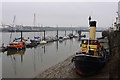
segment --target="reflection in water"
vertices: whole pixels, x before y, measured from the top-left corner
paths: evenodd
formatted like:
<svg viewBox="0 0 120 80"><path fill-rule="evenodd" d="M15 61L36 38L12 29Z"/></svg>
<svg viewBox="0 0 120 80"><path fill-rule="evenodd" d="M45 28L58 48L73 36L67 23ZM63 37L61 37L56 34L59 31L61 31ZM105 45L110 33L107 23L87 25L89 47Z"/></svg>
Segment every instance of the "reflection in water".
<svg viewBox="0 0 120 80"><path fill-rule="evenodd" d="M34 72L36 72L36 65L35 54L36 54L35 51L36 48L34 48L34 59L33 63L34 67Z"/></svg>
<svg viewBox="0 0 120 80"><path fill-rule="evenodd" d="M16 55L19 55L17 54L21 55L21 64L23 61L23 56L25 52L25 48L24 50L16 51L7 51L7 56L10 56L11 58L11 60L14 72L15 76L17 73L17 71L16 62L17 64L16 59Z"/></svg>
<svg viewBox="0 0 120 80"><path fill-rule="evenodd" d="M44 55L45 53L45 45L44 47Z"/></svg>
<svg viewBox="0 0 120 80"><path fill-rule="evenodd" d="M15 55L19 54L20 56L21 54L21 62L23 62L23 56L25 52L25 48L24 50L16 51L7 51L7 56L12 56L13 54L13 58L15 61Z"/></svg>
<svg viewBox="0 0 120 80"><path fill-rule="evenodd" d="M66 41L68 40L65 40L64 42L66 47Z"/></svg>
<svg viewBox="0 0 120 80"><path fill-rule="evenodd" d="M78 41L82 40L81 39L81 37L79 35Z"/></svg>
<svg viewBox="0 0 120 80"><path fill-rule="evenodd" d="M58 41L56 41L56 46L58 52Z"/></svg>
<svg viewBox="0 0 120 80"><path fill-rule="evenodd" d="M71 40L71 41L73 45L73 37Z"/></svg>
<svg viewBox="0 0 120 80"><path fill-rule="evenodd" d="M42 46L44 53L44 55L46 51L45 46L45 45Z"/></svg>
<svg viewBox="0 0 120 80"><path fill-rule="evenodd" d="M40 54L41 60L41 64L43 61L43 59L42 50Z"/></svg>
<svg viewBox="0 0 120 80"><path fill-rule="evenodd" d="M12 64L15 76L17 74L16 67L16 59L14 55L13 54L13 59L11 55L11 58Z"/></svg>

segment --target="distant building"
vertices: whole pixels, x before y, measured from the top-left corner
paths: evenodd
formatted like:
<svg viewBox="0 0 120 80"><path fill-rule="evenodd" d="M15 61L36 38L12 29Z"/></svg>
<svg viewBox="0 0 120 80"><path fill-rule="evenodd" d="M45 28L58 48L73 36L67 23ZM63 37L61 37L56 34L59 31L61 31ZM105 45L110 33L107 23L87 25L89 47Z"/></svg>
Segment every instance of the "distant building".
<svg viewBox="0 0 120 80"><path fill-rule="evenodd" d="M120 32L120 0L118 3L118 13L117 11L118 17L116 17L116 22L114 24L114 30L118 30L117 31L119 30Z"/></svg>

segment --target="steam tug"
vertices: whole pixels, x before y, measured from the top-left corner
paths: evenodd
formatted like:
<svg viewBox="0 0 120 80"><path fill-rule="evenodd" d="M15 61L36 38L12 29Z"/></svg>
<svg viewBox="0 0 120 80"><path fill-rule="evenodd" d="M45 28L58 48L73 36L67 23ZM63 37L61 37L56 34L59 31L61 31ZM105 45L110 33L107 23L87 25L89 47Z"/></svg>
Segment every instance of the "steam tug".
<svg viewBox="0 0 120 80"><path fill-rule="evenodd" d="M96 31L96 21L91 21L91 17L89 17L90 32L89 33L89 39L85 39L81 40L81 45L80 43L81 49L79 53L78 51L74 57L73 57L72 61L74 62L75 66L76 72L82 76L85 76L92 75L97 72L103 67L106 62L106 52L103 47L104 46L101 46L99 42L97 42L99 41L95 39Z"/></svg>

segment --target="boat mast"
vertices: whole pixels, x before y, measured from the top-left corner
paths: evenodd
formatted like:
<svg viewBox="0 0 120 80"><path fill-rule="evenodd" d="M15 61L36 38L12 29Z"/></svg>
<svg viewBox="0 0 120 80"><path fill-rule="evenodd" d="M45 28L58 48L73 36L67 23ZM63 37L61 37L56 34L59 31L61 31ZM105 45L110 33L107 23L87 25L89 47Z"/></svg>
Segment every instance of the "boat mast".
<svg viewBox="0 0 120 80"><path fill-rule="evenodd" d="M36 17L34 12L34 29L35 27L35 17ZM35 36L35 30L34 32L34 38Z"/></svg>
<svg viewBox="0 0 120 80"><path fill-rule="evenodd" d="M90 27L91 16L89 16L89 25ZM88 54L89 52L89 37L88 39ZM89 33L88 35L90 36ZM89 32L90 32L90 31L89 30Z"/></svg>
<svg viewBox="0 0 120 80"><path fill-rule="evenodd" d="M16 15L15 17L14 15L13 21L12 28L14 28L15 22ZM11 42L12 35L12 31L11 31L9 43ZM16 33L16 28L15 31Z"/></svg>
<svg viewBox="0 0 120 80"><path fill-rule="evenodd" d="M15 28L15 36L16 34L16 29L15 22L16 16L14 16L13 21L13 28Z"/></svg>
<svg viewBox="0 0 120 80"><path fill-rule="evenodd" d="M13 21L13 25L11 26L15 27L15 22L16 16L14 16Z"/></svg>

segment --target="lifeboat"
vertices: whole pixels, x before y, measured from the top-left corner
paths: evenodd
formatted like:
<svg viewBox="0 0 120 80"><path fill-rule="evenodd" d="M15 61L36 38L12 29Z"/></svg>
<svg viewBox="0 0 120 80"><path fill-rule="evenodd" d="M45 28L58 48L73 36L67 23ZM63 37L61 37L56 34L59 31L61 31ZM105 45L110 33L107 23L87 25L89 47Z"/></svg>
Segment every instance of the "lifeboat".
<svg viewBox="0 0 120 80"><path fill-rule="evenodd" d="M1 47L0 45L0 52L4 52L7 51L7 47L3 45L5 44L3 43Z"/></svg>
<svg viewBox="0 0 120 80"><path fill-rule="evenodd" d="M7 48L9 50L19 50L27 48L26 47L26 45L24 41L22 41L18 42L14 40L15 41L11 42Z"/></svg>
<svg viewBox="0 0 120 80"><path fill-rule="evenodd" d="M61 42L65 39L63 37L59 37L59 41Z"/></svg>

